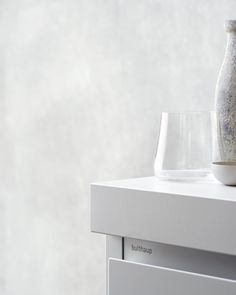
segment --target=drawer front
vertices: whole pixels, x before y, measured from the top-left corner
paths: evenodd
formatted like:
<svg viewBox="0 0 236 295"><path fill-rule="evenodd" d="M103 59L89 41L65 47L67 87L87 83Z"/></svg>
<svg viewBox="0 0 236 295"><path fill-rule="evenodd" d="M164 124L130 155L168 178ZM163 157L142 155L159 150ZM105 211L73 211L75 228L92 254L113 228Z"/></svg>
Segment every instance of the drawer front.
<svg viewBox="0 0 236 295"><path fill-rule="evenodd" d="M160 267L143 264L135 263L117 259L109 259L109 282L108 287L109 291L108 295L236 295L236 281L191 273Z"/></svg>

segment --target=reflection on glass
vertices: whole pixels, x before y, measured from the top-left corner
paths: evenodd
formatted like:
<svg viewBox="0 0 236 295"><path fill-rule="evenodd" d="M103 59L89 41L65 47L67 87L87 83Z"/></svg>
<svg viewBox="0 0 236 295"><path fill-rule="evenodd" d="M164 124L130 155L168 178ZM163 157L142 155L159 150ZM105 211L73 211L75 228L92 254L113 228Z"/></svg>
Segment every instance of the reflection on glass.
<svg viewBox="0 0 236 295"><path fill-rule="evenodd" d="M212 129L214 113L212 112L193 112L171 113L164 112L161 117L161 121L159 138L156 156L154 165L155 175L160 178L164 179L183 180L196 180L207 177L211 174L212 150Z"/></svg>

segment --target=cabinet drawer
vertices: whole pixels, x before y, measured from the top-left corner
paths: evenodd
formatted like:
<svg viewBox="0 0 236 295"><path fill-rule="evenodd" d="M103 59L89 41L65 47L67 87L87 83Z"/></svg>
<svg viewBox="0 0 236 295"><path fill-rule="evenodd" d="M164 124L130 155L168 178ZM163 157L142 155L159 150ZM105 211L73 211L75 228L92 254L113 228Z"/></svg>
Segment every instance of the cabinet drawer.
<svg viewBox="0 0 236 295"><path fill-rule="evenodd" d="M109 295L236 295L236 281L198 274L174 270L166 268L131 262L111 258L109 261L109 281L108 283Z"/></svg>

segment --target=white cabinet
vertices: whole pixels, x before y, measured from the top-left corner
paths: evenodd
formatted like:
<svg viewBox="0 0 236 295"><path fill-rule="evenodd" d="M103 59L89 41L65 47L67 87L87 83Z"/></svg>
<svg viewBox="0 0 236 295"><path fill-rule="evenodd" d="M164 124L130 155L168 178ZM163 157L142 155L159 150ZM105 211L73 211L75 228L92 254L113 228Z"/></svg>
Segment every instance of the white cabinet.
<svg viewBox="0 0 236 295"><path fill-rule="evenodd" d="M154 177L124 180L92 184L91 189L91 231L107 235L107 295L219 295L236 295L236 187L227 187L217 183L198 182L194 183L175 182L161 181Z"/></svg>
<svg viewBox="0 0 236 295"><path fill-rule="evenodd" d="M208 295L236 295L236 282L231 280L224 279L208 276L180 271L159 267L113 259L109 259L109 295Z"/></svg>
<svg viewBox="0 0 236 295"><path fill-rule="evenodd" d="M228 254L236 255L236 187L227 187L217 183L195 183L173 182L161 181L154 177L143 178L95 184L91 185L91 231L107 234L134 238L167 244L199 249Z"/></svg>

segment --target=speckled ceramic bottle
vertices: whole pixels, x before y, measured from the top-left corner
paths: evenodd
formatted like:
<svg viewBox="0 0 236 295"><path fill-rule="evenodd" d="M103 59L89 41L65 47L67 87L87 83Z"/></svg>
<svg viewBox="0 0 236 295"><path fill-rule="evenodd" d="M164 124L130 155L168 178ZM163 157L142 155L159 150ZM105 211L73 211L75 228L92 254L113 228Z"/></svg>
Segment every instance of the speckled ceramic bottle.
<svg viewBox="0 0 236 295"><path fill-rule="evenodd" d="M227 33L228 37L227 46L224 59L219 75L216 87L215 107L217 114L217 140L218 144L217 148L218 152L218 158L214 161L221 162L236 162L236 20L227 20L225 24L225 29Z"/></svg>

